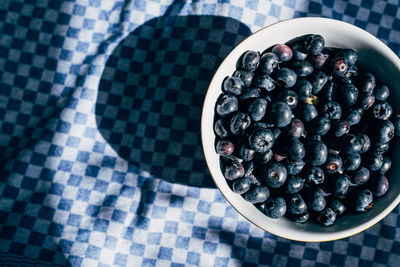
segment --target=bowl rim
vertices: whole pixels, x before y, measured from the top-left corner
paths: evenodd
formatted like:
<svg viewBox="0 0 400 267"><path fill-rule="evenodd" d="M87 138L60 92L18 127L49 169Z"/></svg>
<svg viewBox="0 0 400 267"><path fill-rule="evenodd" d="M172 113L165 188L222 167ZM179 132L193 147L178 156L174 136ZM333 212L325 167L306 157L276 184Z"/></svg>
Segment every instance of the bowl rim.
<svg viewBox="0 0 400 267"><path fill-rule="evenodd" d="M214 140L211 141L206 139L207 133L206 124L211 122L206 121L208 120L207 114L210 107L214 108L215 102L211 102L211 98L210 94L211 88L217 78L217 73L219 73L224 65L225 60L239 50L242 45L255 35L274 27L289 23L294 23L298 21L303 22L317 23L321 21L325 21L331 23L341 24L341 26L357 31L367 36L368 36L369 42L373 42L374 46L378 46L385 54L389 56L391 60L397 67L400 71L400 59L389 47L376 37L363 29L349 23L329 18L313 17L304 17L300 18L297 18L282 20L269 25L258 30L243 40L232 49L219 66L209 84L202 108L201 127L201 138L203 151L206 161L207 166L213 179L219 190L231 206L242 216L248 221L264 231L283 238L296 241L307 242L324 242L336 240L348 237L359 233L373 226L383 219L396 208L400 201L400 191L392 202L379 213L368 221L347 229L330 233L315 233L315 235L310 234L307 238L299 238L296 236L285 234L278 234L264 227L256 221L252 220L233 203L234 200L232 196L233 193L229 187L229 191L224 190L224 186L227 186L226 180L217 179L215 178L216 172L222 174L220 169L217 170L210 165L211 157L207 151L207 149Z"/></svg>

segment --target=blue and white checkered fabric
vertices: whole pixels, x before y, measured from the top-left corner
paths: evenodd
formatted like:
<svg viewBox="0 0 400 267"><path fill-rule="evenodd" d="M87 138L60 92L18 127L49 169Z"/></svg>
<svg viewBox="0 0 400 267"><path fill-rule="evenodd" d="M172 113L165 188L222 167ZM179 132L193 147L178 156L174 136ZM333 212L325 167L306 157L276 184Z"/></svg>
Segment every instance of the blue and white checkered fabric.
<svg viewBox="0 0 400 267"><path fill-rule="evenodd" d="M342 240L323 243L304 243L285 240L264 232L249 223L230 206L214 186L206 167L200 143L200 117L203 99L213 73L233 46L258 29L279 20L304 16L325 16L349 22L367 30L389 45L396 53L400 54L400 4L398 0L381 1L365 0L338 1L274 0L214 0L173 1L169 0L102 0L0 0L0 266L7 266L240 266L358 266L400 266L400 217L398 208L377 225L357 235Z"/></svg>

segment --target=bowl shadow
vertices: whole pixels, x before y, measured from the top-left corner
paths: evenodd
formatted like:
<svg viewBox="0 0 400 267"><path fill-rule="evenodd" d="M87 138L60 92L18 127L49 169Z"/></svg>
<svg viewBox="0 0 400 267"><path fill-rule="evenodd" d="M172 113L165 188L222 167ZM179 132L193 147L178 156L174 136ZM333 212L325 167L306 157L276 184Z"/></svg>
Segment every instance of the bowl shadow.
<svg viewBox="0 0 400 267"><path fill-rule="evenodd" d="M210 82L217 68L234 46L251 34L249 28L235 19L218 16L177 16L173 15L154 18L137 28L120 43L109 57L101 77L95 110L97 126L104 138L120 156L133 164L142 171L147 172L154 177L177 183L194 186L209 187L215 186L208 171L203 153L200 134L200 123L203 101Z"/></svg>

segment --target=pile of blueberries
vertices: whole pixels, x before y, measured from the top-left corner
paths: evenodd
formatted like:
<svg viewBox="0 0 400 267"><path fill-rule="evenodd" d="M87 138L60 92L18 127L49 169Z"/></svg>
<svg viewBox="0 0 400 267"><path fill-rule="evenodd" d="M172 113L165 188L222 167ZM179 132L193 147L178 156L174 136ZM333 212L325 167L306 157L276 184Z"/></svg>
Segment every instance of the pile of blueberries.
<svg viewBox="0 0 400 267"><path fill-rule="evenodd" d="M216 102L214 124L216 152L220 155L221 170L233 191L241 195L269 217L274 218L285 216L298 223L304 223L310 219L324 226L333 225L337 217L346 212L364 212L372 208L375 199L385 195L389 187L389 182L385 174L391 167L392 161L388 155L389 143L395 135L400 137L400 115L393 115L393 108L387 101L390 91L388 87L376 81L375 76L357 65L357 53L351 49L326 47L323 36L315 34L298 37L285 44L277 44L260 53L256 51L245 51L238 60L235 72L223 80L221 94Z"/></svg>

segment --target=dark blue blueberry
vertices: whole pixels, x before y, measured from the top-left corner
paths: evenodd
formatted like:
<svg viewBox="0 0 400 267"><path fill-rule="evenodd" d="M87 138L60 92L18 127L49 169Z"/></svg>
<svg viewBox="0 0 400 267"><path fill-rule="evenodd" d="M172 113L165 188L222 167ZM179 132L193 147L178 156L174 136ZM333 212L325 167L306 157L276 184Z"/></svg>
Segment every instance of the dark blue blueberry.
<svg viewBox="0 0 400 267"><path fill-rule="evenodd" d="M313 140L307 143L306 152L306 162L313 166L319 166L325 163L327 159L328 154L328 150L326 145L322 142L318 140Z"/></svg>
<svg viewBox="0 0 400 267"><path fill-rule="evenodd" d="M230 121L230 130L233 135L234 133L234 135L243 133L250 125L251 121L250 116L246 113L240 112L236 112L232 117Z"/></svg>
<svg viewBox="0 0 400 267"><path fill-rule="evenodd" d="M274 136L272 131L268 129L260 128L258 128L253 131L249 137L249 143L250 149L254 150L254 151L262 153L266 152L271 149L274 143Z"/></svg>
<svg viewBox="0 0 400 267"><path fill-rule="evenodd" d="M303 121L308 122L312 120L318 116L318 112L315 106L311 104L305 103L300 103L298 109L298 115Z"/></svg>
<svg viewBox="0 0 400 267"><path fill-rule="evenodd" d="M312 126L311 130L314 131L312 132L318 135L324 135L330 130L331 126L331 122L329 118L327 117L322 116L318 116L313 120L311 122Z"/></svg>
<svg viewBox="0 0 400 267"><path fill-rule="evenodd" d="M299 61L295 61L291 63L291 67L294 72L300 77L304 77L310 75L312 72L313 74L314 69L313 65L310 62L303 60Z"/></svg>
<svg viewBox="0 0 400 267"><path fill-rule="evenodd" d="M287 142L286 146L287 154L290 160L299 160L305 157L305 148L302 142L297 138L293 137L290 137L285 140L286 144Z"/></svg>
<svg viewBox="0 0 400 267"><path fill-rule="evenodd" d="M321 211L317 216L317 220L321 225L326 226L330 226L334 224L336 219L336 214L334 210L332 208L328 207Z"/></svg>
<svg viewBox="0 0 400 267"><path fill-rule="evenodd" d="M349 110L343 113L343 119L349 122L350 126L352 126L358 124L361 120L362 115L363 111L362 109L351 109L353 110Z"/></svg>
<svg viewBox="0 0 400 267"><path fill-rule="evenodd" d="M244 84L242 80L240 79L241 78L228 76L224 79L222 87L222 91L228 94L236 95L237 96L241 94L242 94L244 88Z"/></svg>
<svg viewBox="0 0 400 267"><path fill-rule="evenodd" d="M244 198L249 202L253 204L258 203L260 203L264 202L268 199L270 194L268 188L264 186L260 185L256 185L244 194Z"/></svg>
<svg viewBox="0 0 400 267"><path fill-rule="evenodd" d="M214 131L217 136L221 138L224 138L228 136L229 134L228 129L225 127L224 122L222 119L219 119L215 122L214 127Z"/></svg>
<svg viewBox="0 0 400 267"><path fill-rule="evenodd" d="M244 53L239 60L240 60L239 64L242 69L253 72L254 71L257 69L260 59L260 53L255 51L251 51L249 50Z"/></svg>
<svg viewBox="0 0 400 267"><path fill-rule="evenodd" d="M306 163L299 159L300 160L287 160L287 163L286 161L285 166L287 170L289 175L296 175L300 173L304 167Z"/></svg>
<svg viewBox="0 0 400 267"><path fill-rule="evenodd" d="M232 184L232 191L239 194L243 194L247 192L251 187L251 180L247 177L243 177L235 180Z"/></svg>
<svg viewBox="0 0 400 267"><path fill-rule="evenodd" d="M360 151L358 152L361 154L367 152L370 148L371 144L371 140L370 139L367 135L362 133L359 133L355 135L360 138L362 142L362 147Z"/></svg>
<svg viewBox="0 0 400 267"><path fill-rule="evenodd" d="M295 193L288 199L287 206L287 211L292 214L297 215L306 213L308 209L307 210L307 206L303 198L300 193Z"/></svg>
<svg viewBox="0 0 400 267"><path fill-rule="evenodd" d="M386 152L389 148L389 142L385 143L376 143L376 142L372 145L371 150L371 152L377 154L382 154Z"/></svg>
<svg viewBox="0 0 400 267"><path fill-rule="evenodd" d="M312 85L313 89L312 90L312 94L317 95L328 81L328 77L325 73L321 71L316 71L318 72L315 72L309 76L309 80Z"/></svg>
<svg viewBox="0 0 400 267"><path fill-rule="evenodd" d="M365 166L371 171L376 171L380 169L382 167L383 163L383 155L378 153L368 153L363 160L364 163L365 161Z"/></svg>
<svg viewBox="0 0 400 267"><path fill-rule="evenodd" d="M291 60L293 56L293 53L292 49L288 46L284 44L277 44L272 48L271 52L277 55L280 61L285 62Z"/></svg>
<svg viewBox="0 0 400 267"><path fill-rule="evenodd" d="M284 102L280 101L276 101L271 103L268 113L268 117L270 122L274 125L279 128L285 127L285 126L289 125L292 119L292 112L289 105Z"/></svg>
<svg viewBox="0 0 400 267"><path fill-rule="evenodd" d="M245 100L254 99L259 97L259 92L257 88L251 88L244 90L244 92L239 97L240 100Z"/></svg>
<svg viewBox="0 0 400 267"><path fill-rule="evenodd" d="M394 136L394 126L392 122L388 120L382 120L384 121L379 121L373 126L377 129L375 137L376 138L376 142L381 143L386 143L390 141Z"/></svg>
<svg viewBox="0 0 400 267"><path fill-rule="evenodd" d="M387 156L384 156L383 158L383 162L382 166L379 171L379 173L384 174L388 171L390 170L392 163L391 159Z"/></svg>
<svg viewBox="0 0 400 267"><path fill-rule="evenodd" d="M268 163L272 158L273 156L274 155L272 150L270 149L264 152L257 152L254 157L254 162L261 165Z"/></svg>
<svg viewBox="0 0 400 267"><path fill-rule="evenodd" d="M346 155L344 159L343 164L344 169L348 171L353 171L360 167L361 161L361 156L357 153L350 153Z"/></svg>
<svg viewBox="0 0 400 267"><path fill-rule="evenodd" d="M329 54L323 52L319 54L314 56L310 56L308 59L312 64L315 68L316 69L321 69L327 61L329 57Z"/></svg>
<svg viewBox="0 0 400 267"><path fill-rule="evenodd" d="M338 57L331 60L332 72L333 75L339 77L343 77L346 73L348 69L348 65L346 61L343 57Z"/></svg>
<svg viewBox="0 0 400 267"><path fill-rule="evenodd" d="M287 206L285 200L281 197L271 197L273 198L269 198L265 203L264 207L264 211L267 216L271 218L279 218L285 215L287 208Z"/></svg>
<svg viewBox="0 0 400 267"><path fill-rule="evenodd" d="M393 119L393 123L395 128L395 132L394 132L396 136L400 136L400 114L396 114L395 118Z"/></svg>
<svg viewBox="0 0 400 267"><path fill-rule="evenodd" d="M317 55L321 53L323 50L325 46L325 42L323 37L321 35L317 34L312 34L306 38L304 45L305 50L309 53L313 55Z"/></svg>
<svg viewBox="0 0 400 267"><path fill-rule="evenodd" d="M304 176L306 183L312 185L316 185L320 184L324 182L325 176L324 171L319 167L314 166L310 168L307 168L305 172L304 171Z"/></svg>
<svg viewBox="0 0 400 267"><path fill-rule="evenodd" d="M255 152L255 151L247 147L247 145L243 144L240 148L239 153L239 157L245 161L250 161L254 158Z"/></svg>
<svg viewBox="0 0 400 267"><path fill-rule="evenodd" d="M299 101L303 101L307 99L311 95L313 87L311 83L307 80L303 79L298 79L296 84L295 85L293 90L296 91L298 98Z"/></svg>
<svg viewBox="0 0 400 267"><path fill-rule="evenodd" d="M297 137L295 138L305 137L306 133L305 132L305 127L301 120L297 118L294 118L286 128L286 133L288 136Z"/></svg>
<svg viewBox="0 0 400 267"><path fill-rule="evenodd" d="M318 96L321 100L330 101L337 98L337 95L338 87L336 82L331 80L327 82L318 95Z"/></svg>
<svg viewBox="0 0 400 267"><path fill-rule="evenodd" d="M305 180L302 177L298 176L289 176L283 186L283 191L288 194L293 194L298 192L303 188Z"/></svg>
<svg viewBox="0 0 400 267"><path fill-rule="evenodd" d="M372 208L373 204L373 195L371 191L367 189L360 191L357 196L355 204L355 211L358 212L364 212Z"/></svg>
<svg viewBox="0 0 400 267"><path fill-rule="evenodd" d="M270 162L264 167L263 172L264 181L267 186L273 188L278 188L283 185L286 180L287 176L287 171L285 167L279 162Z"/></svg>
<svg viewBox="0 0 400 267"><path fill-rule="evenodd" d="M253 121L257 121L261 120L264 116L267 108L267 100L266 100L262 98L257 98L249 105L248 112L250 116L250 117Z"/></svg>
<svg viewBox="0 0 400 267"><path fill-rule="evenodd" d="M223 156L227 156L232 154L234 150L234 145L231 141L224 139L222 139L218 141L216 145L216 150L219 155Z"/></svg>
<svg viewBox="0 0 400 267"><path fill-rule="evenodd" d="M289 89L285 89L279 93L276 99L276 100L284 102L289 105L289 106L292 110L296 107L298 103L298 99L297 94L293 91Z"/></svg>
<svg viewBox="0 0 400 267"><path fill-rule="evenodd" d="M342 159L339 155L331 153L327 155L329 156L328 157L325 163L324 168L327 173L335 173L341 170L342 170L343 163Z"/></svg>
<svg viewBox="0 0 400 267"><path fill-rule="evenodd" d="M372 93L376 85L376 83L375 76L368 72L362 72L357 76L356 85L361 92L370 93Z"/></svg>
<svg viewBox="0 0 400 267"><path fill-rule="evenodd" d="M340 198L341 198L347 195L349 187L351 183L350 177L348 175L344 174L339 174L336 179L334 186L333 193L335 197Z"/></svg>
<svg viewBox="0 0 400 267"><path fill-rule="evenodd" d="M366 93L364 92L360 94L357 103L358 101L358 106L365 110L370 109L368 108L372 107L375 102L375 96L371 93Z"/></svg>
<svg viewBox="0 0 400 267"><path fill-rule="evenodd" d="M291 46L293 53L293 58L296 60L305 60L309 54L305 51L303 42L296 42L291 45Z"/></svg>
<svg viewBox="0 0 400 267"><path fill-rule="evenodd" d="M235 96L231 95L221 95L218 99L216 105L216 110L219 116L224 117L228 116L234 112L236 112L238 109L238 100Z"/></svg>
<svg viewBox="0 0 400 267"><path fill-rule="evenodd" d="M296 83L297 79L297 74L292 70L288 68L281 68L276 71L275 76L276 84L282 87L287 88L293 87Z"/></svg>
<svg viewBox="0 0 400 267"><path fill-rule="evenodd" d="M253 86L259 88L268 92L274 90L275 88L275 82L269 75L265 74L266 75L260 75L256 76L253 80Z"/></svg>
<svg viewBox="0 0 400 267"><path fill-rule="evenodd" d="M345 106L349 107L355 104L357 100L358 96L358 89L352 84L341 84L338 97L339 101Z"/></svg>
<svg viewBox="0 0 400 267"><path fill-rule="evenodd" d="M244 176L245 171L243 165L239 163L235 163L225 167L225 170L224 175L227 180L234 180Z"/></svg>
<svg viewBox="0 0 400 267"><path fill-rule="evenodd" d="M370 178L370 172L367 168L363 167L360 167L359 169L355 171L349 172L352 184L359 185L365 184Z"/></svg>
<svg viewBox="0 0 400 267"><path fill-rule="evenodd" d="M331 133L336 137L340 137L346 134L350 131L350 125L348 121L344 120L333 120L332 123Z"/></svg>
<svg viewBox="0 0 400 267"><path fill-rule="evenodd" d="M373 187L373 192L375 197L380 197L384 195L385 195L389 188L389 182L387 178L384 174L377 174L377 177L373 177L375 178L375 181Z"/></svg>
<svg viewBox="0 0 400 267"><path fill-rule="evenodd" d="M334 199L336 200L333 200L331 204L330 205L330 206L334 211L337 215L338 216L343 215L346 210L346 206L338 200Z"/></svg>
<svg viewBox="0 0 400 267"><path fill-rule="evenodd" d="M316 188L318 189L310 189L305 191L305 197L307 206L312 210L316 212L320 212L321 211L325 208L326 204L324 193L320 188Z"/></svg>
<svg viewBox="0 0 400 267"><path fill-rule="evenodd" d="M348 73L346 73L344 78L348 79L347 80L352 82L353 84L353 80L354 80L357 75L358 77L358 69L357 65L349 65L347 72Z"/></svg>
<svg viewBox="0 0 400 267"><path fill-rule="evenodd" d="M297 223L299 223L303 224L310 219L308 218L310 217L308 212L307 212L303 214L294 215L296 214L287 213L286 216L291 220Z"/></svg>
<svg viewBox="0 0 400 267"><path fill-rule="evenodd" d="M343 151L346 153L359 153L363 147L364 143L364 141L361 135L359 135L349 134L345 136L343 146Z"/></svg>
<svg viewBox="0 0 400 267"><path fill-rule="evenodd" d="M389 97L390 93L390 91L388 87L384 85L380 85L382 86L377 87L375 93L375 99L379 101L384 101Z"/></svg>
<svg viewBox="0 0 400 267"><path fill-rule="evenodd" d="M251 161L247 162L243 162L243 164L245 172L244 176L246 177L252 175L253 173L254 167L254 163Z"/></svg>
<svg viewBox="0 0 400 267"><path fill-rule="evenodd" d="M334 101L327 101L321 105L320 112L324 115L331 119L340 119L342 114L342 109L339 103L338 103Z"/></svg>
<svg viewBox="0 0 400 267"><path fill-rule="evenodd" d="M341 57L345 59L348 65L352 66L353 65L356 63L358 57L356 52L354 50L350 49L341 49L336 55L337 57Z"/></svg>
<svg viewBox="0 0 400 267"><path fill-rule="evenodd" d="M275 69L277 69L279 66L279 59L277 55L271 52L266 52L268 53L264 53L261 57L260 63L258 69L261 73L267 74L269 75L273 73Z"/></svg>
<svg viewBox="0 0 400 267"><path fill-rule="evenodd" d="M374 118L382 120L388 120L391 116L393 112L392 106L387 102L385 101L378 101L380 102L375 102L375 103L372 108L372 114Z"/></svg>
<svg viewBox="0 0 400 267"><path fill-rule="evenodd" d="M253 78L253 72L244 70L236 70L233 75L233 77L235 77L240 78L243 83L245 87L249 87L251 85Z"/></svg>

